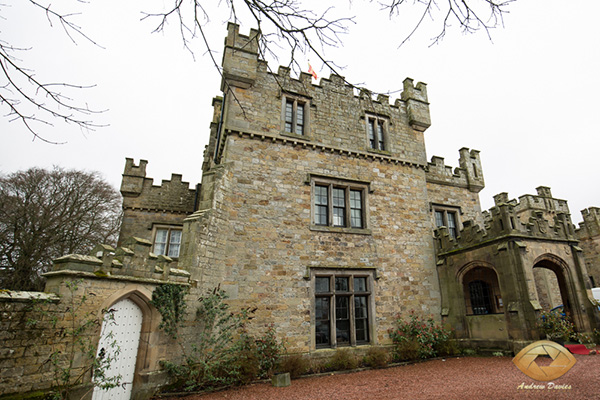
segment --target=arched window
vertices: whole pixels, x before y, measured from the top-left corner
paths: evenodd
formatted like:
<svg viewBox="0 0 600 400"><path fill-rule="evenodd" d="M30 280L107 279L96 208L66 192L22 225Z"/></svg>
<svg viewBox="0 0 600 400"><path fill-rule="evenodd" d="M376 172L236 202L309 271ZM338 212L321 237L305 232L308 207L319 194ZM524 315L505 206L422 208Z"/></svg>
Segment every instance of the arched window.
<svg viewBox="0 0 600 400"><path fill-rule="evenodd" d="M472 310L474 315L479 315L492 313L492 309L490 295L490 290L489 285L484 281L480 280L476 280L469 283L469 290Z"/></svg>

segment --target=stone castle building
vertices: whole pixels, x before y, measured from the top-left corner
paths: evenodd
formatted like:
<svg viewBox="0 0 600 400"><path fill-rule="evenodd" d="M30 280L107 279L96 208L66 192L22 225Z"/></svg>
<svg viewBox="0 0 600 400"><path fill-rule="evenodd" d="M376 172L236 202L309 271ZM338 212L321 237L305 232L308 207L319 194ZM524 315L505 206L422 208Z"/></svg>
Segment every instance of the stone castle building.
<svg viewBox="0 0 600 400"><path fill-rule="evenodd" d="M481 210L478 194L484 186L484 175L478 150L459 149L459 166L453 169L437 156L428 163L423 136L431 123L426 85L407 78L400 98L391 103L388 96L356 91L335 74L315 85L310 74L301 73L299 79L291 78L289 68L282 67L274 74L258 56L257 32L252 30L248 36L240 34L237 25L229 24L223 60L223 96L213 99L214 115L209 143L204 155L202 184L191 191L178 174L157 188L144 174L146 160L137 166L128 158L122 182L125 216L121 236L134 235L154 242L154 252L167 254L171 246L177 247L179 267L188 271L199 292L219 286L227 291L234 306L257 305L256 330L274 322L279 336L287 338L290 350L319 356L341 346L355 347L390 344L388 333L396 317L412 311L429 314L453 327L464 345L515 350L538 338L536 323L540 309L563 305L580 331L590 332L596 325L595 313L589 298L599 253L598 208L585 211L585 226L575 231L566 201L553 198L549 187L539 187L536 195L527 195L511 201L505 192L495 197L496 206L486 213ZM166 244L165 232L182 240Z"/></svg>
<svg viewBox="0 0 600 400"><path fill-rule="evenodd" d="M427 158L424 135L431 124L426 84L404 79L402 96L391 103L389 97L356 90L335 74L315 85L308 73L293 79L287 67L272 73L258 54L258 31L243 36L237 25L229 24L223 59L222 96L213 99L214 115L202 165L202 183L192 188L177 173L157 187L146 174L147 161L126 160L121 189L124 213L118 249L100 246L87 256L67 256L56 261L55 271L49 273L48 292L63 293L63 280L74 277L85 279L85 290L94 293L92 308L123 307L134 310L140 328L130 329L141 345L130 363L132 398L145 398L161 381L160 360L176 357L178 349L158 328L161 316L150 303L152 291L163 282L189 285L192 300L219 286L228 293L232 307L258 307L250 328L257 334L273 323L279 339L286 339L288 352L328 358L336 348L346 347L359 352L391 343L388 333L398 316L407 316L410 311L433 318L455 329L460 346L517 351L541 336L536 325L540 310L562 305L580 332L590 332L598 326L597 312L591 301L591 288L600 284L600 208L583 210L584 223L575 230L566 201L554 198L549 187L538 187L537 194L509 199L507 192L495 196L495 207L482 212L478 194L486 185L479 151L460 148L457 168L446 166L443 157ZM41 361L20 345L25 328L15 323L6 325L0 357L7 378L0 388L22 391L44 388L44 376L22 366ZM0 307L16 321L21 308L0 295ZM186 335L195 334L191 320Z"/></svg>

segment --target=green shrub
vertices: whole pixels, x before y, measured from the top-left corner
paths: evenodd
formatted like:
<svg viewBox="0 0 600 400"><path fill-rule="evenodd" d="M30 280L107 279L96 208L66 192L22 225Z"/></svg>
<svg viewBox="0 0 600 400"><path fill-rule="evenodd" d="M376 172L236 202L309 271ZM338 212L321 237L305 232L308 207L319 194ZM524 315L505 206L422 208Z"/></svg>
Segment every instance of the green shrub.
<svg viewBox="0 0 600 400"><path fill-rule="evenodd" d="M382 368L388 365L389 361L389 353L386 348L378 347L371 347L367 352L364 358L364 361L367 366L374 368Z"/></svg>
<svg viewBox="0 0 600 400"><path fill-rule="evenodd" d="M199 306L196 313L196 324L197 328L193 341L184 343L177 332L184 322L183 318L186 307L184 300L185 292L179 291L172 285L163 285L155 290L153 297L153 304L157 305L163 319L160 327L179 343L184 356L182 364L165 361L160 364L176 382L169 389L189 391L210 388L247 384L259 377L267 377L271 376L280 360L284 347L276 338L274 328L270 325L263 336L256 339L247 333L246 326L256 309L245 308L237 312L231 312L226 301L228 297L225 292L218 287L199 299Z"/></svg>
<svg viewBox="0 0 600 400"><path fill-rule="evenodd" d="M232 385L243 385L248 384L258 377L261 371L259 358L255 340L244 331L241 336L234 345L233 357L228 360L222 373L224 377L228 377L228 382Z"/></svg>
<svg viewBox="0 0 600 400"><path fill-rule="evenodd" d="M332 358L326 363L326 367L328 370L337 371L356 369L358 366L358 362L350 350L346 349L338 349L334 354Z"/></svg>
<svg viewBox="0 0 600 400"><path fill-rule="evenodd" d="M259 374L261 378L268 378L272 376L281 360L282 355L285 351L285 346L276 340L275 331L271 324L262 338L255 339L256 354L258 359L260 370Z"/></svg>
<svg viewBox="0 0 600 400"><path fill-rule="evenodd" d="M393 357L395 361L404 361L415 360L419 358L420 352L420 344L415 340L405 340L394 344L396 345L394 347Z"/></svg>
<svg viewBox="0 0 600 400"><path fill-rule="evenodd" d="M306 358L299 354L292 354L283 358L280 363L278 370L283 373L290 373L290 378L296 378L308 372L310 368L310 364Z"/></svg>
<svg viewBox="0 0 600 400"><path fill-rule="evenodd" d="M590 336L586 334L582 333L577 333L576 336L576 341L581 344L590 344L594 343L594 339Z"/></svg>
<svg viewBox="0 0 600 400"><path fill-rule="evenodd" d="M538 322L538 326L543 336L549 340L555 340L564 342L574 340L572 341L577 341L577 335L573 323L564 317L559 313L555 311L542 311Z"/></svg>
<svg viewBox="0 0 600 400"><path fill-rule="evenodd" d="M388 331L395 347L394 351L395 358L404 359L425 358L436 357L441 346L446 342L450 341L451 331L436 324L431 317L425 319L416 315L412 310L407 321L399 316L396 321L396 327ZM413 358L412 351L417 347L418 356Z"/></svg>
<svg viewBox="0 0 600 400"><path fill-rule="evenodd" d="M477 355L477 354L476 350L467 348L462 350L462 354L465 356L473 356Z"/></svg>
<svg viewBox="0 0 600 400"><path fill-rule="evenodd" d="M594 343L600 344L600 330L598 329L594 329L593 331L593 335Z"/></svg>
<svg viewBox="0 0 600 400"><path fill-rule="evenodd" d="M456 341L452 339L441 341L435 346L438 356L454 356L460 354L460 350L456 343Z"/></svg>

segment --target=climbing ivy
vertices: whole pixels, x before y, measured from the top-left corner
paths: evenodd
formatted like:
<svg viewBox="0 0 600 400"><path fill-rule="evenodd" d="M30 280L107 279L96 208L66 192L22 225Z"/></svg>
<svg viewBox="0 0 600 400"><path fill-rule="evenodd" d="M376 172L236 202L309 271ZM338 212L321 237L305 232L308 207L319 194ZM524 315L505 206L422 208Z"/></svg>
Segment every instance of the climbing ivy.
<svg viewBox="0 0 600 400"><path fill-rule="evenodd" d="M178 327L184 317L187 306L184 299L189 290L186 286L173 284L164 284L156 287L152 295L151 304L160 312L162 319L159 328L163 329L166 333L174 339L178 339Z"/></svg>

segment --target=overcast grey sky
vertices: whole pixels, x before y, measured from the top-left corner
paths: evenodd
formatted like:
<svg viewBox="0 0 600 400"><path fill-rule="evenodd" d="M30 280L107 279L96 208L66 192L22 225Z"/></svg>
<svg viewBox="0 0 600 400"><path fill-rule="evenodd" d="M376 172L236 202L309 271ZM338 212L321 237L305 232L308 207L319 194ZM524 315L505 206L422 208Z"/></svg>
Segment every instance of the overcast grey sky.
<svg viewBox="0 0 600 400"><path fill-rule="evenodd" d="M486 187L480 194L483 209L493 206L492 196L506 190L511 198L534 192L537 185L551 186L555 197L568 199L574 222L581 221L580 209L600 205L597 158L600 147L599 102L600 84L600 1L516 0L504 20L504 27L492 31L492 42L484 34L464 35L452 28L442 43L428 47L440 24L426 25L409 43L397 49L409 27L389 18L373 3L354 1L350 9L346 2L327 2L338 5L337 13L357 16L341 48L325 50L329 58L346 67L341 73L351 82L361 83L375 92L397 91L406 76L427 83L433 126L425 133L428 156L444 156L447 165L458 166L458 148L470 147L481 151ZM151 34L154 23L140 20L140 12L163 2L102 0L83 5L75 21L103 47L94 46L79 38L75 46L58 27L51 28L44 16L22 0L5 0L0 9L0 37L19 47L33 48L20 56L42 81L60 81L97 86L71 94L95 109L108 109L95 120L108 126L89 133L58 123L40 131L47 139L68 142L59 146L36 141L19 123L0 118L0 171L7 173L34 166L58 166L101 171L109 182L118 188L126 157L149 160L148 175L158 184L175 171L192 184L201 181L202 152L208 140L212 98L219 94L219 76L198 40L194 45L195 59L184 49L174 24L163 34ZM228 14L214 1L208 35L219 62ZM311 62L321 78L330 76L313 57ZM242 26L241 32L247 34L252 25ZM270 60L271 69L277 70L277 61ZM5 114L9 111L0 104L0 113Z"/></svg>

